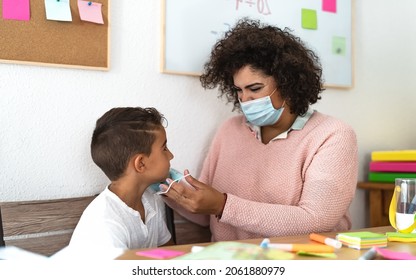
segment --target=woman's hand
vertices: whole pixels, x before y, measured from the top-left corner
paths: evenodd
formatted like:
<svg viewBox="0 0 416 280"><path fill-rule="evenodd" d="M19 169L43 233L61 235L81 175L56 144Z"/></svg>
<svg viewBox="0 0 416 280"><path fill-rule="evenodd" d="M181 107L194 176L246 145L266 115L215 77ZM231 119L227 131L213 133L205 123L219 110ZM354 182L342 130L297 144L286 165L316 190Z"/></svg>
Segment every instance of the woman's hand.
<svg viewBox="0 0 416 280"><path fill-rule="evenodd" d="M225 202L225 198L223 194L212 187L205 184L199 181L190 175L184 178L189 185L183 182L174 182L169 191L165 195L188 211L195 214L206 214L217 215L221 214ZM171 183L172 179L168 179L166 182ZM186 169L185 175L190 173ZM163 185L164 189L168 189L166 185Z"/></svg>

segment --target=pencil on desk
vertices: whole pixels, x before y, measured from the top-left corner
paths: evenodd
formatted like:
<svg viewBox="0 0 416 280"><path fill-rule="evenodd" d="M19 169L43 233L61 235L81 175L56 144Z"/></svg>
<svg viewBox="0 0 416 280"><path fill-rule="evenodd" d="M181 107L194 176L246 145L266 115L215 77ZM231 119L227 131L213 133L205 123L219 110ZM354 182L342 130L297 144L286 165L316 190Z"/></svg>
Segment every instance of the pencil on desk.
<svg viewBox="0 0 416 280"><path fill-rule="evenodd" d="M373 247L370 249L365 253L358 258L360 260L369 260L374 259L377 253L376 248L377 247Z"/></svg>

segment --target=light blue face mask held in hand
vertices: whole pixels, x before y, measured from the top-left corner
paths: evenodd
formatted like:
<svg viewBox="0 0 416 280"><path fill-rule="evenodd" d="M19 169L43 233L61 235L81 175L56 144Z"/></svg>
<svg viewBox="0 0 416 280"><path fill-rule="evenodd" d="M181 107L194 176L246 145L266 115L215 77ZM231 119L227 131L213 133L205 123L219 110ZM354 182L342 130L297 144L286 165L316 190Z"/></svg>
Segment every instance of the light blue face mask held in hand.
<svg viewBox="0 0 416 280"><path fill-rule="evenodd" d="M240 101L240 105L243 112L248 121L252 124L258 126L265 126L275 124L279 119L284 111L284 107L285 103L283 103L282 107L278 109L274 109L270 96L272 96L276 90L276 88L270 95L260 98L244 102Z"/></svg>
<svg viewBox="0 0 416 280"><path fill-rule="evenodd" d="M182 179L190 175L191 174L184 175L175 169L171 168L169 172L169 179L170 177L173 181L169 184L166 180L165 182L151 184L149 187L158 192L155 194L164 194L168 192L174 182L178 182ZM164 191L161 191L159 185L162 183L168 185L169 185L168 189Z"/></svg>

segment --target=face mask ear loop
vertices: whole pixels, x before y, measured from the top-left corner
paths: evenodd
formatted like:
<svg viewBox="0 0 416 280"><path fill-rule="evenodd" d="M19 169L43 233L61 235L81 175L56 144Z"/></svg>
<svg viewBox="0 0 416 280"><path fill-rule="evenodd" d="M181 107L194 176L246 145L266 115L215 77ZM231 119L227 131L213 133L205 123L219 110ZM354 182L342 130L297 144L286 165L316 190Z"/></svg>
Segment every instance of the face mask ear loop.
<svg viewBox="0 0 416 280"><path fill-rule="evenodd" d="M286 100L285 99L281 107L279 108L284 108L286 104ZM271 94L268 96L270 97L276 92L277 88L275 88Z"/></svg>
<svg viewBox="0 0 416 280"><path fill-rule="evenodd" d="M270 97L276 92L277 88L275 88L269 96Z"/></svg>
<svg viewBox="0 0 416 280"><path fill-rule="evenodd" d="M181 181L182 179L190 175L191 174L187 174L175 180L172 180L170 184L169 184L167 189L164 191L160 191L155 194L167 194L165 193L169 192L170 188L172 187L173 183Z"/></svg>

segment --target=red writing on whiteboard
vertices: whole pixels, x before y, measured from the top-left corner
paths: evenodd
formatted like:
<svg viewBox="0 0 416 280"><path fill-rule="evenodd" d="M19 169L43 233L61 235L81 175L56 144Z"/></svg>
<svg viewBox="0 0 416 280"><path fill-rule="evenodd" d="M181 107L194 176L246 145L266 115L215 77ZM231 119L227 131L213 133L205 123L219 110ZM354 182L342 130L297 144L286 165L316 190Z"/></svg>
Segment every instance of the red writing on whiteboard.
<svg viewBox="0 0 416 280"><path fill-rule="evenodd" d="M256 0L258 1L250 0L236 0L236 10L239 10L240 3L248 5L250 8L254 8L254 6L255 4L257 8L257 12L263 15L270 15L271 13L267 0Z"/></svg>

